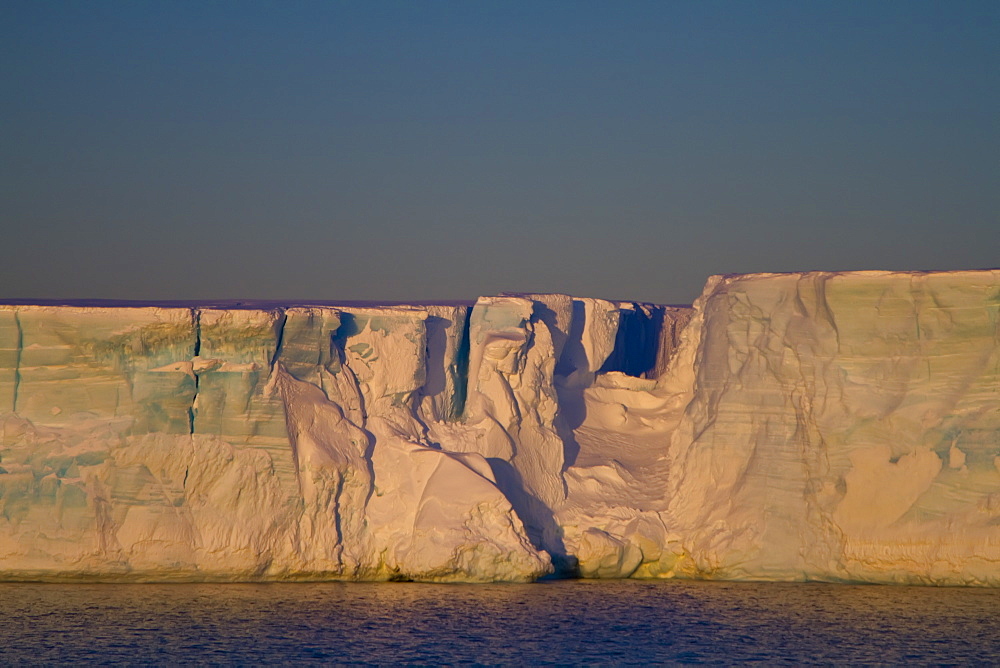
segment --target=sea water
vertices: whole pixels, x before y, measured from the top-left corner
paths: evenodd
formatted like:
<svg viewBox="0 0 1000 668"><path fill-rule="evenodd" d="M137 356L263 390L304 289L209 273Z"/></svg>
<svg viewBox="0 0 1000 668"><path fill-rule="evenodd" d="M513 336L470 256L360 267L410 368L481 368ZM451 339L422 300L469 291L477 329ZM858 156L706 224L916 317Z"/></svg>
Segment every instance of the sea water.
<svg viewBox="0 0 1000 668"><path fill-rule="evenodd" d="M197 584L0 584L0 665L96 662L143 664L377 663L594 664L755 661L765 663L997 663L1000 659L1000 590L980 589L806 584L610 581L557 581L523 585L438 585L407 583Z"/></svg>

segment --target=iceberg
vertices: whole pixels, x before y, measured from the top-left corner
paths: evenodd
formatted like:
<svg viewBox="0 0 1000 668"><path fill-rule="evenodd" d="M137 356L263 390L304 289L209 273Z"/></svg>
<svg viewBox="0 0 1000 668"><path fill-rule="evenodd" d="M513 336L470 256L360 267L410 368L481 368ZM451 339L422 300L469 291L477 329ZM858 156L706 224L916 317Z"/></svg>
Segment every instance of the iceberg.
<svg viewBox="0 0 1000 668"><path fill-rule="evenodd" d="M822 272L714 276L691 308L550 294L504 294L451 304L259 303L168 304L94 303L0 303L0 579L153 581L342 579L453 582L524 582L547 576L1000 585L1000 270L947 272Z"/></svg>

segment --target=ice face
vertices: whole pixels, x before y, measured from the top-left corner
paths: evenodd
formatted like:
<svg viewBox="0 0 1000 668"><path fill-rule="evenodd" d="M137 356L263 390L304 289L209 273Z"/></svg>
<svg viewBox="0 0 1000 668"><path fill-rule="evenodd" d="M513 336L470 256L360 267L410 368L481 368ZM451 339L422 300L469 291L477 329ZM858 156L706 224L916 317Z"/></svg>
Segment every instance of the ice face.
<svg viewBox="0 0 1000 668"><path fill-rule="evenodd" d="M722 577L802 578L886 581L997 583L997 573L985 564L996 557L993 498L1000 489L1000 474L995 467L1000 429L1000 362L997 341L999 274L995 272L915 274L867 273L734 277L717 280L704 294L694 328L701 333L697 352L689 351L686 363L694 377L692 397L671 448L671 459L686 472L671 493L670 516L676 520L691 568L712 569Z"/></svg>
<svg viewBox="0 0 1000 668"><path fill-rule="evenodd" d="M427 316L425 322L426 345L425 382L420 391L419 413L424 424L446 421L453 422L460 418L464 410L467 393L469 346L467 326L469 313L469 308L465 306L427 306Z"/></svg>
<svg viewBox="0 0 1000 668"><path fill-rule="evenodd" d="M688 577L999 585L1000 552L1000 271L924 273L856 272L714 276L692 309L546 294L506 294L463 305L140 308L0 306L0 401L4 410L0 462L0 570L5 578L261 579L310 578L526 581L550 571L594 577Z"/></svg>
<svg viewBox="0 0 1000 668"><path fill-rule="evenodd" d="M9 401L0 449L0 497L6 512L0 522L9 540L0 541L0 568L6 578L45 577L154 580L328 578L458 581L530 580L549 571L549 558L529 544L521 523L481 456L453 455L428 446L416 408L419 397L439 398L443 413L454 410L453 397L439 396L455 386L454 367L446 351L458 351L464 324L444 327L445 340L437 391L424 393L427 311L417 308L160 309L51 307L7 307L3 312L6 374L0 387Z"/></svg>
<svg viewBox="0 0 1000 668"><path fill-rule="evenodd" d="M19 371L21 351L21 331L16 311L13 307L0 308L0 408L4 413L15 411L15 397L19 383Z"/></svg>
<svg viewBox="0 0 1000 668"><path fill-rule="evenodd" d="M137 308L132 309L35 307L22 306L3 311L14 319L4 330L10 343L16 330L18 345L14 355L17 367L10 391L14 395L12 411L38 425L61 425L84 418L135 421L134 428L139 431L188 432L188 411L195 387L188 368L175 363L190 361L195 343L195 330L190 309Z"/></svg>

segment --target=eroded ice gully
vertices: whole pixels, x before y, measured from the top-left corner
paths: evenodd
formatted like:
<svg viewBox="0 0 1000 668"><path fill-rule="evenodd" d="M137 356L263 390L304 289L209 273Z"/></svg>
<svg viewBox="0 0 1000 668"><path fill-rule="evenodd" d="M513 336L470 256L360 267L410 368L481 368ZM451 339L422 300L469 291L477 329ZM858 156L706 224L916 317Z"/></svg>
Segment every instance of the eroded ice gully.
<svg viewBox="0 0 1000 668"><path fill-rule="evenodd" d="M0 304L0 578L141 580L408 579L432 581L528 581L551 572L589 577L699 577L723 579L818 580L998 585L1000 571L1000 271L763 274L712 277L692 309L535 293L482 297L473 305L166 305Z"/></svg>

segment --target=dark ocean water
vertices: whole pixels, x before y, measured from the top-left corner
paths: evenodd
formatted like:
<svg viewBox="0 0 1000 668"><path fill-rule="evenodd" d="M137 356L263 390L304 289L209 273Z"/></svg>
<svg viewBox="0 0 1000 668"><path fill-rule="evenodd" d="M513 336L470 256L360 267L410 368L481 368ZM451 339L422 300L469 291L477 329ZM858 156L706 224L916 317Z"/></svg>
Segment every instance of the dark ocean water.
<svg viewBox="0 0 1000 668"><path fill-rule="evenodd" d="M370 663L595 664L703 662L822 663L1000 663L1000 590L801 584L607 581L559 581L525 585L436 585L396 583L102 585L0 584L0 664L105 663L152 664Z"/></svg>

